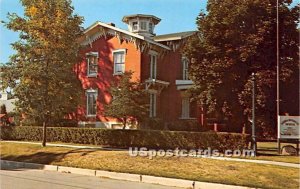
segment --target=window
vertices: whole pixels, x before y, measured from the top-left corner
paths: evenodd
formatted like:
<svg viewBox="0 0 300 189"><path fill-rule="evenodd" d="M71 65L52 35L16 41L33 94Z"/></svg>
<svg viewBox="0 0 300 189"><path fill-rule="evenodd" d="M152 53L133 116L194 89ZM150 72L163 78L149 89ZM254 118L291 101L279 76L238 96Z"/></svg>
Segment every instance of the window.
<svg viewBox="0 0 300 189"><path fill-rule="evenodd" d="M182 60L183 74L183 80L189 80L188 67L188 63L189 63L187 58L185 57L183 57Z"/></svg>
<svg viewBox="0 0 300 189"><path fill-rule="evenodd" d="M147 22L143 21L141 21L140 24L140 29L143 30L147 30Z"/></svg>
<svg viewBox="0 0 300 189"><path fill-rule="evenodd" d="M181 118L190 118L190 99L187 97L183 97L182 100L182 111Z"/></svg>
<svg viewBox="0 0 300 189"><path fill-rule="evenodd" d="M149 32L152 33L153 33L153 25L150 21L149 26Z"/></svg>
<svg viewBox="0 0 300 189"><path fill-rule="evenodd" d="M91 52L86 54L87 60L87 76L97 76L98 68L98 53L96 52Z"/></svg>
<svg viewBox="0 0 300 189"><path fill-rule="evenodd" d="M124 49L119 50L113 51L114 68L114 74L123 74L125 71L125 54L126 50Z"/></svg>
<svg viewBox="0 0 300 189"><path fill-rule="evenodd" d="M132 27L133 31L137 31L138 29L138 22L132 22Z"/></svg>
<svg viewBox="0 0 300 189"><path fill-rule="evenodd" d="M96 90L89 90L86 92L87 100L87 116L96 116L97 109L96 100L97 102L97 97L98 95Z"/></svg>
<svg viewBox="0 0 300 189"><path fill-rule="evenodd" d="M157 73L157 55L155 54L150 54L150 79L156 79Z"/></svg>
<svg viewBox="0 0 300 189"><path fill-rule="evenodd" d="M156 93L150 93L150 112L149 110L150 114L150 118L155 117L156 117Z"/></svg>

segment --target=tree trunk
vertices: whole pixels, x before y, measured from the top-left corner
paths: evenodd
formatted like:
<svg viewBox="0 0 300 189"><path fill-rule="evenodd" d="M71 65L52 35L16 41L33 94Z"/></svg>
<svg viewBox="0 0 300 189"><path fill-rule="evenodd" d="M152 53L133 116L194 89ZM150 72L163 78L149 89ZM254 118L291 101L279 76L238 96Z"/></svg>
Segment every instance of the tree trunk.
<svg viewBox="0 0 300 189"><path fill-rule="evenodd" d="M47 138L46 131L47 129L46 120L44 120L43 125L43 135L42 146L45 147L46 145Z"/></svg>
<svg viewBox="0 0 300 189"><path fill-rule="evenodd" d="M123 129L125 129L127 124L127 119L125 118L123 118Z"/></svg>
<svg viewBox="0 0 300 189"><path fill-rule="evenodd" d="M48 101L49 79L48 71L49 63L47 59L46 64L46 68L45 72L47 77L46 80L45 92L44 97L45 98L44 101L44 111L47 111L44 113L43 130L43 135L42 146L44 147L46 146L47 136L46 132L47 132L48 115L49 112L46 109L46 108L49 104Z"/></svg>

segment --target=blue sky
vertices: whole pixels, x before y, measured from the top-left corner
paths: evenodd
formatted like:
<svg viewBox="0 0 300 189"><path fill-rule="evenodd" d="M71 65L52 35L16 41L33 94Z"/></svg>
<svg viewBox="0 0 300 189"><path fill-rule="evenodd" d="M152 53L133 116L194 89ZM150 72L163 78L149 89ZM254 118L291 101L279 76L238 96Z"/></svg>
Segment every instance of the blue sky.
<svg viewBox="0 0 300 189"><path fill-rule="evenodd" d="M124 15L135 14L151 14L163 19L155 29L156 34L162 34L185 31L196 30L196 26L195 21L197 16L201 10L205 10L207 0L125 0L73 0L74 12L84 17L85 21L82 27L88 27L96 21L109 22L114 22L118 28L127 29L126 25L121 20ZM10 48L10 44L18 40L18 33L7 30L1 23L0 28L0 63L5 63L9 60L9 56L15 52ZM18 0L0 0L0 20L7 20L6 16L8 12L12 13L16 13L21 16L23 15L23 8Z"/></svg>

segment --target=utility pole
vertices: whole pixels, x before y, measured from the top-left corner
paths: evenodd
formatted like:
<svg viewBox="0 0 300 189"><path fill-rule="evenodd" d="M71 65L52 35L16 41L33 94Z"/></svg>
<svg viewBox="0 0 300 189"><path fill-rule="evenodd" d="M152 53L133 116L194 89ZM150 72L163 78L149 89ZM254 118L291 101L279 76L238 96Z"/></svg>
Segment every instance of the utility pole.
<svg viewBox="0 0 300 189"><path fill-rule="evenodd" d="M281 132L279 130L279 121L280 107L280 103L279 84L279 73L280 75L279 68L280 68L279 65L280 60L279 51L279 0L277 0L276 9L276 61L277 67L276 72L276 84L277 82L276 91L276 118L277 128L277 132ZM277 140L278 152L280 155L280 139L278 138Z"/></svg>
<svg viewBox="0 0 300 189"><path fill-rule="evenodd" d="M252 73L252 148L254 152L254 156L258 155L257 154L257 146L256 139L255 122L255 101L256 97L255 93L256 83L255 73Z"/></svg>

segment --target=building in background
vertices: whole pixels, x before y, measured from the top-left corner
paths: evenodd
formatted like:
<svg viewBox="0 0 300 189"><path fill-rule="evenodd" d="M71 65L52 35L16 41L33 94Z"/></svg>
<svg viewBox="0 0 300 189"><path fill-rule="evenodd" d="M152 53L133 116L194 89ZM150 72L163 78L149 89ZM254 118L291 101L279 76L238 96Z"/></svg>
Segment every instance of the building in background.
<svg viewBox="0 0 300 189"><path fill-rule="evenodd" d="M149 114L149 118L159 118L166 123L169 123L180 120L196 120L200 118L203 124L203 115L201 116L200 109L196 102L191 102L189 94L185 91L194 84L189 78L188 65L190 61L181 54L181 50L189 37L196 35L196 31L192 31L162 35L155 35L155 27L162 20L152 15L135 14L123 17L122 21L128 25L128 30L124 30L117 27L112 23L96 22L85 30L84 35L80 40L81 44L85 47L81 52L84 57L83 61L79 64L76 71L85 91L85 106L79 109L77 118L80 125L93 124L97 127L112 128L116 128L120 122L115 119L104 117L104 105L110 102L111 97L108 91L114 78L117 77L127 71L133 71L133 80L142 82L149 93L149 101L150 105Z"/></svg>
<svg viewBox="0 0 300 189"><path fill-rule="evenodd" d="M5 105L6 107L6 109L7 113L12 112L14 112L16 99L12 98L9 97L11 96L6 90L2 90L0 93L0 106Z"/></svg>

